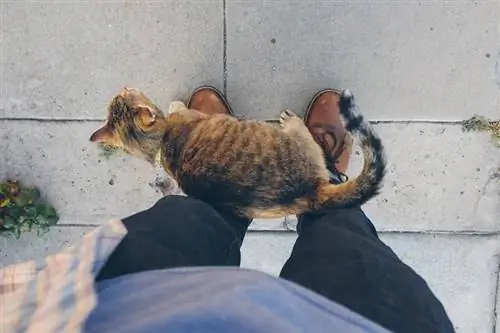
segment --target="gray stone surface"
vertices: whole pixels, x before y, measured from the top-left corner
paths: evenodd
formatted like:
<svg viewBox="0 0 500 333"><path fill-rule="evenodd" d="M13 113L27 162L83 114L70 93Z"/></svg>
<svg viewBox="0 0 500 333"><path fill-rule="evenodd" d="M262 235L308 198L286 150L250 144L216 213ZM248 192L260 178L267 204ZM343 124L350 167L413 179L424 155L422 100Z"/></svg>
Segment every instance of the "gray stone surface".
<svg viewBox="0 0 500 333"><path fill-rule="evenodd" d="M405 263L409 265L428 282L431 289L442 302L456 329L457 333L483 333L491 332L495 318L494 311L500 245L498 237L449 235L395 234L381 234L382 239L391 247ZM296 237L294 233L268 233L250 233L244 242L242 253L242 266L260 270L276 276L289 255Z"/></svg>
<svg viewBox="0 0 500 333"><path fill-rule="evenodd" d="M302 113L308 101L317 90L327 87L352 89L362 108L371 119L423 119L460 120L478 113L491 116L498 116L500 96L499 47L499 1L347 1L239 1L227 0L227 49L228 97L238 113L261 118L277 117L285 107Z"/></svg>
<svg viewBox="0 0 500 333"><path fill-rule="evenodd" d="M480 133L464 133L459 126L428 124L381 124L376 127L388 149L388 173L382 195L365 207L368 214L373 217L384 230L460 230L465 231L500 230L500 149L493 145L488 135Z"/></svg>
<svg viewBox="0 0 500 333"><path fill-rule="evenodd" d="M442 121L458 121L477 114L498 118L500 106L500 2L495 0L473 1L260 1L210 1L28 1L0 0L0 179L18 178L27 185L37 185L61 215L60 225L40 240L34 233L23 235L20 241L0 239L0 267L25 260L44 257L76 242L94 226L115 217L123 217L149 207L161 196L149 184L157 173L143 161L121 154L106 160L88 138L101 122L53 121L63 119L104 119L108 100L124 85L140 88L164 109L172 99L185 99L193 88L204 83L222 87L227 83L228 97L237 114L260 119L275 118L285 106L301 113L316 90L327 87L352 88L361 110L369 119L390 121L376 126L389 153L389 171L382 195L364 207L380 231L396 231L381 236L409 264L425 277L446 308L460 333L494 331L498 267L500 219L500 152L483 133L462 133L458 125L441 125ZM293 218L255 221L250 229L268 231L249 234L243 246L243 266L278 274L290 252L296 235L282 231L295 226ZM355 155L351 175L359 168L360 155ZM9 118L39 118L45 121L5 120ZM485 232L488 236L470 235Z"/></svg>
<svg viewBox="0 0 500 333"><path fill-rule="evenodd" d="M49 255L54 254L67 247L77 244L87 232L93 231L93 227L52 227L48 233L41 237L36 236L36 232L24 233L19 240L0 237L0 268L21 262L35 259L41 259Z"/></svg>
<svg viewBox="0 0 500 333"><path fill-rule="evenodd" d="M500 181L498 174L500 155L484 133L463 133L459 126L431 124L380 124L375 127L382 137L387 148L389 164L387 179L382 194L364 208L380 230L447 231L491 231L500 229ZM26 184L39 186L61 214L61 223L99 224L112 217L123 217L151 206L161 196L148 184L153 180L155 171L145 161L121 154L107 159L100 156L97 146L88 141L90 134L100 126L101 122L38 122L5 120L1 145L5 151L4 158L0 171L4 176L23 180ZM287 228L282 219L256 221L250 228L254 230L283 230ZM358 173L354 161L351 175ZM293 220L288 227L294 228Z"/></svg>
<svg viewBox="0 0 500 333"><path fill-rule="evenodd" d="M100 155L100 151L97 146L89 141L89 137L95 129L102 125L101 122L51 122L7 121L7 131L3 135L4 140L0 143L6 162L1 166L6 177L20 180L27 185L38 186L49 202L53 204L62 217L61 223L99 224L113 217L123 217L149 207L158 199L159 195L149 184L154 175L154 169L143 160L125 155L112 156L108 159Z"/></svg>
<svg viewBox="0 0 500 333"><path fill-rule="evenodd" d="M223 71L223 18L222 1L167 1L112 1L106 2L64 1L2 1L2 35L0 47L2 51L1 72L0 116L10 117L61 118L104 118L106 105L111 96L125 85L142 89L161 106L166 107L172 98L185 98L191 90L202 83L209 83L222 87Z"/></svg>
<svg viewBox="0 0 500 333"><path fill-rule="evenodd" d="M380 135L387 150L388 162L388 172L382 193L376 198L365 205L364 209L380 230L433 231L495 231L500 229L500 150L492 144L489 135L482 133L463 133L459 125L421 124L379 124L374 127ZM256 229L279 230L285 229L282 221L260 221L255 225ZM354 154L349 176L357 175L361 165L360 156ZM287 226L293 229L297 220L290 215Z"/></svg>
<svg viewBox="0 0 500 333"><path fill-rule="evenodd" d="M496 318L495 300L498 277L498 260L500 240L498 237L482 237L439 235L394 234L381 237L387 244L392 247L401 259L409 265L427 281L430 287L442 302L458 333L474 332L483 333L491 332Z"/></svg>

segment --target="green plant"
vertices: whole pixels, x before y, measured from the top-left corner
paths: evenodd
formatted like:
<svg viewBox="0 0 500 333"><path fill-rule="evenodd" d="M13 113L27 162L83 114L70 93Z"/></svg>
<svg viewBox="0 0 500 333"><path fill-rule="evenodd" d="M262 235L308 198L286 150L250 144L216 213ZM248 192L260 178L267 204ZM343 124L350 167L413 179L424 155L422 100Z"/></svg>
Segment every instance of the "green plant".
<svg viewBox="0 0 500 333"><path fill-rule="evenodd" d="M7 180L7 181L0 183L0 235L9 236L13 236L18 240L22 232L36 230L38 235L41 236L47 232L50 226L54 225L58 222L59 217L53 207L42 202L41 203L40 192L36 187L27 188L23 188L18 181Z"/></svg>
<svg viewBox="0 0 500 333"><path fill-rule="evenodd" d="M482 116L475 115L469 119L462 121L462 131L473 131L490 132L493 142L500 148L500 120L492 120Z"/></svg>
<svg viewBox="0 0 500 333"><path fill-rule="evenodd" d="M116 147L114 147L104 143L100 143L99 142L98 147L100 151L100 155L108 159L119 151L120 149Z"/></svg>

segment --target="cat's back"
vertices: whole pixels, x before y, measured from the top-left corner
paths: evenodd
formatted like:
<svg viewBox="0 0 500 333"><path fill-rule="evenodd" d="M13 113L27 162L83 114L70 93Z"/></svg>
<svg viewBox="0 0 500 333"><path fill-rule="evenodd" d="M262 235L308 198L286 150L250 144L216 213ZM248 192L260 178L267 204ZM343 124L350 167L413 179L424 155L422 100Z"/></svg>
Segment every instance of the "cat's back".
<svg viewBox="0 0 500 333"><path fill-rule="evenodd" d="M324 172L324 167L317 164L297 138L292 137L274 125L252 120L239 120L226 116L218 115L202 121L191 132L181 155L180 168L180 183L185 192L210 202L236 201L242 204L266 206L268 200L271 206L278 201L284 202L313 193L320 177Z"/></svg>
<svg viewBox="0 0 500 333"><path fill-rule="evenodd" d="M234 165L240 166L244 164L249 165L262 165L269 166L272 171L280 168L270 167L275 163L297 157L304 153L297 141L278 127L264 122L253 120L239 120L229 116L217 115L203 121L193 130L187 143L188 147L197 151L196 157L205 161L229 166Z"/></svg>

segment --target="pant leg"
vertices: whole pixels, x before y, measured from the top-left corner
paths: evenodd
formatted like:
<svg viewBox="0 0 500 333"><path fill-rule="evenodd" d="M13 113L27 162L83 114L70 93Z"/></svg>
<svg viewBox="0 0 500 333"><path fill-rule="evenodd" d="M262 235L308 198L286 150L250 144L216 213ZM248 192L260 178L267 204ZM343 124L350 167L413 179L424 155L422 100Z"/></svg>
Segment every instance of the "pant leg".
<svg viewBox="0 0 500 333"><path fill-rule="evenodd" d="M199 200L183 196L168 196L161 199L151 208L128 217L122 220L127 230L127 234L114 251L98 275L96 280L99 281L127 274L149 270L193 266L240 266L240 249L249 221L227 213L219 213L209 205Z"/></svg>
<svg viewBox="0 0 500 333"><path fill-rule="evenodd" d="M281 277L299 284L345 306L395 332L411 333L416 332L454 332L453 327L442 305L432 292L425 281L412 269L401 261L393 251L378 238L377 233L371 222L360 209L340 209L334 211L305 215L300 218L297 230L299 235L290 257L281 271Z"/></svg>

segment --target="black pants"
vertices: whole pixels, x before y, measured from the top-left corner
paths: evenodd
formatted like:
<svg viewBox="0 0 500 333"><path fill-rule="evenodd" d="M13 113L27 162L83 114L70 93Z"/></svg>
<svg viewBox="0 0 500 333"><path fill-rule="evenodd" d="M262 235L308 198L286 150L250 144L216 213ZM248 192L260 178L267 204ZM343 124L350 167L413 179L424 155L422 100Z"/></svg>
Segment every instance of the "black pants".
<svg viewBox="0 0 500 333"><path fill-rule="evenodd" d="M301 216L297 230L299 235L291 255L280 273L281 277L299 284L345 306L395 332L411 333L454 332L453 327L441 303L433 294L424 280L397 257L395 253L378 238L375 228L360 209L343 209ZM250 221L233 216L228 213L218 212L210 206L198 200L181 196L169 196L159 200L152 208L123 219L128 233L116 249L98 276L98 281L130 273L148 270L192 266L240 266L240 247Z"/></svg>

